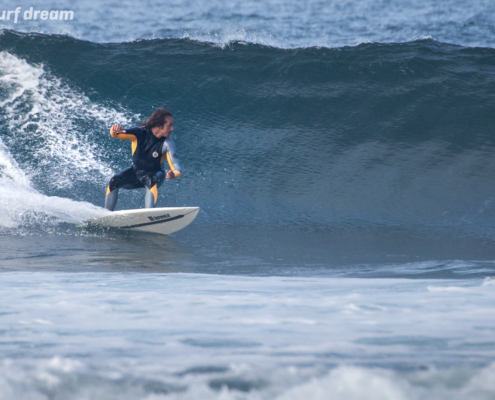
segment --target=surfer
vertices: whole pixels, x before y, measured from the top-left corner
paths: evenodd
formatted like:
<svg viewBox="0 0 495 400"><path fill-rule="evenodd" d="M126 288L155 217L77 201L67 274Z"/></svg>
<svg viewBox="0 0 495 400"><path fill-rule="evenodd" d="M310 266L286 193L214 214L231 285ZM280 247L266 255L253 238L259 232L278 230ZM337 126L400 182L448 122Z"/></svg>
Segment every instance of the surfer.
<svg viewBox="0 0 495 400"><path fill-rule="evenodd" d="M157 201L158 195L158 189L163 183L164 179L176 179L182 174L175 144L170 135L173 130L174 119L170 111L159 107L140 127L122 130L119 124L112 125L110 132L111 136L115 138L132 141L132 154L133 162L131 166L124 169L111 178L106 192L105 207L112 212L117 204L119 188L125 189L146 188L145 208L153 208ZM171 169L165 172L161 169L161 164L166 159Z"/></svg>

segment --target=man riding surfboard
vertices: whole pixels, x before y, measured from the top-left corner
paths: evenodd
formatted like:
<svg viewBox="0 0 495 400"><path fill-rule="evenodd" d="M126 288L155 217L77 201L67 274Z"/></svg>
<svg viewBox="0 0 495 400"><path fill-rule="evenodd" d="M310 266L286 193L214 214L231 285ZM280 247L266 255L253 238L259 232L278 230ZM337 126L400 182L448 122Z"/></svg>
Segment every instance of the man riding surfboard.
<svg viewBox="0 0 495 400"><path fill-rule="evenodd" d="M124 169L112 177L107 188L105 203L105 208L111 211L115 209L120 188L127 189L146 188L145 208L153 208L158 198L158 189L163 183L164 179L174 179L181 176L181 169L174 142L170 136L173 130L174 119L169 110L159 108L139 127L122 130L119 124L112 125L110 132L111 136L115 138L132 141L132 154L133 162L131 166ZM166 159L171 169L164 172L160 165Z"/></svg>

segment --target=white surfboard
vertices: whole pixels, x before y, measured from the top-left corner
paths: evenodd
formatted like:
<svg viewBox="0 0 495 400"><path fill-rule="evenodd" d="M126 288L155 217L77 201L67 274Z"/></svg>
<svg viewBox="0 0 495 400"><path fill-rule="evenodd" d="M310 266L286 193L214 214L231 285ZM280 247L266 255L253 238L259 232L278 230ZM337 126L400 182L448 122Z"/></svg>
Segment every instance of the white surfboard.
<svg viewBox="0 0 495 400"><path fill-rule="evenodd" d="M196 217L199 211L200 207L170 207L166 208L153 208L115 211L108 215L103 217L93 218L86 220L87 224L121 229L162 234L167 235L182 229L191 223Z"/></svg>

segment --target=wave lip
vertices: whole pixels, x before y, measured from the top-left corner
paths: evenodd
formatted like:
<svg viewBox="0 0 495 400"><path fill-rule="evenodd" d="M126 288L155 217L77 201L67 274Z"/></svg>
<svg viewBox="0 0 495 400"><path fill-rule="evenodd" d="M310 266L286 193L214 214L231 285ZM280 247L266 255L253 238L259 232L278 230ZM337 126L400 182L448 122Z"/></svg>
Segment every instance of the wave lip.
<svg viewBox="0 0 495 400"><path fill-rule="evenodd" d="M70 8L76 17L71 21L25 21L21 19L17 24L7 20L1 21L4 28L17 30L29 33L62 34L98 43L123 42L145 39L176 39L188 34L202 40L220 42L233 33L239 40L272 45L279 48L337 47L353 46L358 42L369 41L377 43L405 43L428 35L440 41L471 47L495 47L492 30L495 13L493 1L483 0L472 3L450 0L446 2L423 0L413 3L398 0L393 3L344 0L337 3L320 0L308 0L304 4L284 2L280 0L265 2L248 1L230 4L217 0L213 0L207 3L201 0L191 0L185 5L175 0L166 4L155 1L146 2L146 6L139 6L131 2L124 2L117 7L111 0L103 0L91 6L92 3L71 4ZM47 3L35 0L30 5L39 10L47 9Z"/></svg>

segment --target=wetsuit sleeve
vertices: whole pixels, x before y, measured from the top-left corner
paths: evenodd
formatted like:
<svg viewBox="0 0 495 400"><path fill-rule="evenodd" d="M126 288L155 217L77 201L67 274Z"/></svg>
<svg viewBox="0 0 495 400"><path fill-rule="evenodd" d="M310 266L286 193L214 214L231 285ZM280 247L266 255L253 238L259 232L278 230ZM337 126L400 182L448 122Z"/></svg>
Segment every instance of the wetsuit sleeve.
<svg viewBox="0 0 495 400"><path fill-rule="evenodd" d="M136 128L122 129L126 131L126 133L122 133L118 134L114 132L112 131L114 130L110 129L110 134L112 137L124 140L132 140L142 134L142 129L138 127L134 127Z"/></svg>
<svg viewBox="0 0 495 400"><path fill-rule="evenodd" d="M176 146L174 142L171 138L167 138L163 145L162 152L163 156L161 161L164 162L166 158L171 170L175 172L179 172L179 177L181 173L181 168L178 155L177 154Z"/></svg>
<svg viewBox="0 0 495 400"><path fill-rule="evenodd" d="M141 133L142 129L138 127L135 128L125 129L126 133L122 133L118 134L114 132L111 128L110 131L110 135L115 138L123 140L131 140L132 142L132 153L133 155L137 147L137 143L138 137Z"/></svg>

